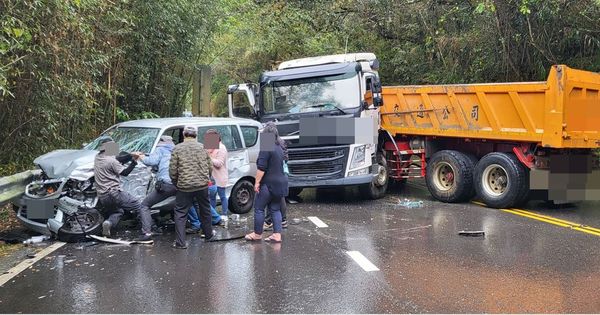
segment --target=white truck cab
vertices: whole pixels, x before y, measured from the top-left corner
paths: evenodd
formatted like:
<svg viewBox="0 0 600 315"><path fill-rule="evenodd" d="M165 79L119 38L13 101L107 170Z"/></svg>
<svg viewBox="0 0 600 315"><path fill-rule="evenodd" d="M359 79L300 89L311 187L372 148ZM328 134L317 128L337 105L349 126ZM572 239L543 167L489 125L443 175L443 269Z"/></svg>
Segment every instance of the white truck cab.
<svg viewBox="0 0 600 315"><path fill-rule="evenodd" d="M280 136L289 143L289 176L290 194L296 194L306 187L324 187L358 185L366 197L373 199L383 197L388 183L386 164L378 146L379 108L382 104L381 87L377 71L380 64L373 53L352 53L304 58L281 62L277 70L263 72L257 84L248 83L229 86L228 93L229 112L231 117L251 118L264 123L272 120L277 125Z"/></svg>

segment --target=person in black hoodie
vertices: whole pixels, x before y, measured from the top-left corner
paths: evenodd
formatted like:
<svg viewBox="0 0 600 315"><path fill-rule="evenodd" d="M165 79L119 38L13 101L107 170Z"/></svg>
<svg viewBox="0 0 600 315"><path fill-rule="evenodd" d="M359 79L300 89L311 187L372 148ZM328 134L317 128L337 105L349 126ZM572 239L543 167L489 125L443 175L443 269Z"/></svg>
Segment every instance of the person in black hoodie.
<svg viewBox="0 0 600 315"><path fill-rule="evenodd" d="M270 209L272 215L273 225L273 234L265 240L271 242L281 242L282 219L281 210L281 201L288 193L288 182L287 177L284 172L284 148L282 139L278 136L278 131L274 123L268 122L260 135L260 150L257 161L257 173L255 183L255 190L257 194L255 201L254 228L254 232L250 233L245 236L246 240L251 241L258 241L262 239L262 236L266 209Z"/></svg>

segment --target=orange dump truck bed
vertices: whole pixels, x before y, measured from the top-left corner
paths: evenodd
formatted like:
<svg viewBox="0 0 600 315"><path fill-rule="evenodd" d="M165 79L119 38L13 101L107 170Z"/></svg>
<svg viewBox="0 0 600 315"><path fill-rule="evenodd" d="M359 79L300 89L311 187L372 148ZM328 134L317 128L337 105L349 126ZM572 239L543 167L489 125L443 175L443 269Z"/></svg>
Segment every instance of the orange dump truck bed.
<svg viewBox="0 0 600 315"><path fill-rule="evenodd" d="M563 65L552 66L547 82L539 82L482 84L409 86L395 86L383 87L382 127L394 135L417 135L479 139L489 139L540 143L544 147L563 148L600 148L600 74L569 68Z"/></svg>

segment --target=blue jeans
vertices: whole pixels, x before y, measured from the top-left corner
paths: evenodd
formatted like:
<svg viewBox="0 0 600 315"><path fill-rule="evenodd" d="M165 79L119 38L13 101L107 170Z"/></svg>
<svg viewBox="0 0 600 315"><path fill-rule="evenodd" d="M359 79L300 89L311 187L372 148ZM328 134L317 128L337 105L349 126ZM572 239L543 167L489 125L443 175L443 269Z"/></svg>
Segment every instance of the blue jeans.
<svg viewBox="0 0 600 315"><path fill-rule="evenodd" d="M254 232L257 234L262 234L263 230L263 226L265 218L265 209L269 209L271 211L271 215L273 223L273 233L281 233L282 229L282 224L281 203L282 197L273 195L268 188L268 186L263 184L260 187L259 193L256 196L254 206L255 206L254 221Z"/></svg>
<svg viewBox="0 0 600 315"><path fill-rule="evenodd" d="M200 230L201 228L201 223L198 217L197 211L196 210L194 206L192 206L190 210L189 212L188 210L188 219L193 229ZM221 217L220 216L215 209L211 203L211 211L212 223L213 225L217 224L221 221ZM209 186L209 194L211 194L213 190L215 191L217 190L212 187L217 187L213 185L214 186Z"/></svg>
<svg viewBox="0 0 600 315"><path fill-rule="evenodd" d="M213 190L209 189L209 193L210 203L212 207L216 209L217 205L216 204L216 197L217 193L218 193L221 203L222 208L221 215L227 215L228 211L228 199L226 193L226 188L224 187L218 187L214 185L211 187L215 187L217 188Z"/></svg>

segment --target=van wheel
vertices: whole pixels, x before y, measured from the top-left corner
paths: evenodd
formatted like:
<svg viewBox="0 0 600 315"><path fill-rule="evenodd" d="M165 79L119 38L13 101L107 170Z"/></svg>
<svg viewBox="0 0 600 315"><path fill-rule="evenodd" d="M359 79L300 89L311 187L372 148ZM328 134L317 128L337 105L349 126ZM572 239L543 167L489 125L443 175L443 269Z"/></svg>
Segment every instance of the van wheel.
<svg viewBox="0 0 600 315"><path fill-rule="evenodd" d="M529 173L525 166L520 162L514 154L494 152L486 155L479 161L475 169L474 180L475 178L475 187L478 198L488 206L495 208L505 208L515 206L526 200L529 192Z"/></svg>
<svg viewBox="0 0 600 315"><path fill-rule="evenodd" d="M371 183L365 185L359 186L359 191L365 198L374 200L382 198L386 194L389 183L389 175L386 160L382 154L378 154L377 158L378 164L378 170L377 174Z"/></svg>
<svg viewBox="0 0 600 315"><path fill-rule="evenodd" d="M426 175L426 183L429 191L434 198L443 202L451 203L465 201L472 197L473 193L473 178L474 160L465 154L458 151L450 150L443 150L435 153L430 159L427 164Z"/></svg>
<svg viewBox="0 0 600 315"><path fill-rule="evenodd" d="M244 214L249 212L252 208L255 196L254 184L248 180L239 180L234 186L231 191L231 194L228 199L229 205L228 209L232 212L236 214Z"/></svg>
<svg viewBox="0 0 600 315"><path fill-rule="evenodd" d="M104 218L98 210L94 208L79 209L74 215L65 215L65 221L62 227L58 231L57 236L58 240L71 243L87 241L86 235L99 235L101 231L101 225L104 220Z"/></svg>

